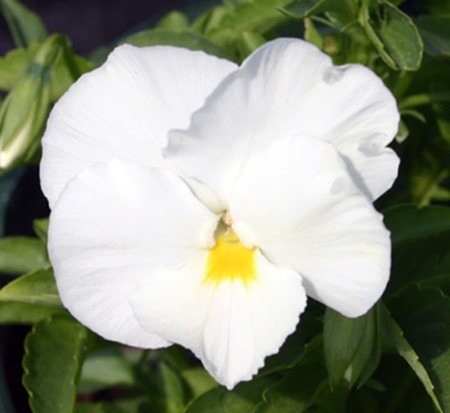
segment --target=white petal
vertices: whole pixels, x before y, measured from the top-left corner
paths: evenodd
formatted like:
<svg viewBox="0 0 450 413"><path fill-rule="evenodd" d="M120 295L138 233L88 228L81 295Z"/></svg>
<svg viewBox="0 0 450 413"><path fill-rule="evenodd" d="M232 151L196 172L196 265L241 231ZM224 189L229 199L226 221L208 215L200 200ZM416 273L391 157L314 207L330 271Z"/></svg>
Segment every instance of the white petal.
<svg viewBox="0 0 450 413"><path fill-rule="evenodd" d="M224 280L217 284L204 282L207 253L199 254L181 267L170 270L162 270L154 276L144 278L138 287L132 304L139 322L148 330L190 349L199 357L210 374L220 383L231 389L239 382L250 380L263 365L265 357L278 351L288 335L293 332L306 303L306 297L300 276L294 271L270 264L257 250L255 254L257 270L257 278L246 286L241 280Z"/></svg>
<svg viewBox="0 0 450 413"><path fill-rule="evenodd" d="M388 189L395 178L398 164L397 158L391 151L383 148L395 137L399 119L395 99L383 83L372 71L360 65L333 66L330 58L314 46L298 39L278 39L268 43L251 55L238 70L229 75L214 91L203 106L193 117L191 125L187 131L170 131L169 144L166 153L170 160L182 170L204 182L217 191L225 204L237 177L249 154L278 138L290 135L311 136L330 142L348 159L357 184L372 198L376 198Z"/></svg>
<svg viewBox="0 0 450 413"><path fill-rule="evenodd" d="M301 139L279 139L266 152L252 155L240 176L231 199L230 212L234 230L247 247L258 246L272 263L286 265L299 271L304 278L304 284L307 294L347 316L356 317L366 312L380 297L388 281L390 268L390 240L388 231L384 227L381 214L375 211L370 202L358 189L349 175L343 162L331 145L316 139L305 137Z"/></svg>
<svg viewBox="0 0 450 413"><path fill-rule="evenodd" d="M58 102L51 113L43 140L43 157L41 165L41 178L43 190L52 207L67 182L85 167L117 157L144 165L160 160L162 147L166 144L168 129L188 127L191 114L203 104L205 99L223 78L236 68L236 64L199 52L167 46L141 48L125 45L115 49L103 66L81 77Z"/></svg>
<svg viewBox="0 0 450 413"><path fill-rule="evenodd" d="M161 266L173 266L214 243L213 233L217 225L217 217L199 203L182 181L166 172L156 169L127 164L121 161L112 161L107 165L98 165L86 169L67 185L50 215L49 242L49 255L54 268L57 284L63 303L78 320L105 338L130 345L153 348L168 345L168 341L146 331L138 325L129 305L129 298L139 279L154 272Z"/></svg>

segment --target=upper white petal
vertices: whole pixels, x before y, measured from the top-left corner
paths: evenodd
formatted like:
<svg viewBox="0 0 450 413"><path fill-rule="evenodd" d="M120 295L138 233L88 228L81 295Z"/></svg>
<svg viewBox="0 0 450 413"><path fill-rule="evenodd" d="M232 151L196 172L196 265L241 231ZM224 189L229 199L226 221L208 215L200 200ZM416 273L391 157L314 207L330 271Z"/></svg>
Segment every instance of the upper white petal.
<svg viewBox="0 0 450 413"><path fill-rule="evenodd" d="M161 267L174 266L214 243L213 234L219 219L199 202L181 180L167 172L156 169L127 164L121 161L114 160L106 165L97 165L86 169L68 184L55 205L50 217L48 251L54 268L58 289L64 305L78 320L105 338L130 345L154 348L169 344L168 340L156 334L149 333L138 324L131 310L129 299L140 277L149 277ZM149 301L155 298L149 295Z"/></svg>
<svg viewBox="0 0 450 413"><path fill-rule="evenodd" d="M378 77L370 70L360 65L333 66L330 58L314 46L298 39L277 39L261 47L243 63L242 67L225 78L207 100L205 104L193 117L190 127L184 131L170 131L166 156L180 169L204 182L217 191L225 205L237 177L249 154L278 138L290 135L311 136L331 143L347 159L355 182L372 199L378 197L391 186L397 172L398 160L394 153L384 147L394 138L398 126L399 116L393 96Z"/></svg>
<svg viewBox="0 0 450 413"><path fill-rule="evenodd" d="M201 52L167 46L141 48L125 45L115 49L103 66L81 77L57 103L51 113L43 140L43 156L41 164L41 181L43 190L52 208L67 182L87 166L116 157L146 165L159 161L161 157L161 148L166 145L168 129L188 127L191 114L203 104L205 99L223 78L236 68L235 64Z"/></svg>
<svg viewBox="0 0 450 413"><path fill-rule="evenodd" d="M299 274L289 269L272 265L258 252L256 252L257 278L247 286L240 280L224 280L217 284L204 282L207 251L187 261L184 266L168 270L160 270L154 277L145 277L138 286L132 304L139 322L149 331L190 349L199 357L210 374L220 383L231 389L239 382L250 380L263 365L265 357L278 351L287 336L293 332L306 303L306 297Z"/></svg>
<svg viewBox="0 0 450 413"><path fill-rule="evenodd" d="M390 270L390 237L382 222L382 217L355 185L346 168L344 162L330 144L310 137L281 139L273 143L267 151L253 154L241 172L230 201L230 214L235 232L248 247L257 246L272 263L290 266L302 274L307 294L349 317L357 317L366 312L378 299L386 287Z"/></svg>

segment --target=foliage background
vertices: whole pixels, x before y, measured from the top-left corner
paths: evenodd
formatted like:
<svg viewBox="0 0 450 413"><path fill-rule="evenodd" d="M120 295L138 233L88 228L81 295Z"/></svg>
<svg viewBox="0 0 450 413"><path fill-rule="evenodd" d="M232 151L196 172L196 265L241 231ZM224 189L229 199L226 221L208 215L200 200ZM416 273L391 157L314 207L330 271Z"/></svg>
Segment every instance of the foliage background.
<svg viewBox="0 0 450 413"><path fill-rule="evenodd" d="M234 412L413 413L450 412L450 193L449 189L450 155L450 3L446 0L230 0L219 2L191 2L180 11L171 12L159 19L151 16L132 33L120 23L108 28L102 47L92 51L80 44L74 53L70 40L47 29L38 15L15 0L0 0L4 21L15 42L14 49L0 57L0 215L0 270L1 274L0 307L2 363L0 394L0 411L11 412L59 413ZM104 341L72 319L60 304L46 250L47 206L39 189L35 167L40 157L39 143L51 105L82 74L100 64L115 44L125 42L140 45L168 44L196 49L239 62L266 41L281 36L303 37L331 55L336 64L360 62L376 71L396 96L402 116L399 133L392 146L402 159L400 174L393 188L375 204L383 213L393 241L393 264L391 282L381 302L362 318L348 319L311 301L297 331L288 339L278 355L270 357L259 375L252 382L240 384L232 393L215 384L189 352L176 346L162 351L141 351ZM94 27L103 20L95 18L84 23ZM18 388L22 376L23 390Z"/></svg>

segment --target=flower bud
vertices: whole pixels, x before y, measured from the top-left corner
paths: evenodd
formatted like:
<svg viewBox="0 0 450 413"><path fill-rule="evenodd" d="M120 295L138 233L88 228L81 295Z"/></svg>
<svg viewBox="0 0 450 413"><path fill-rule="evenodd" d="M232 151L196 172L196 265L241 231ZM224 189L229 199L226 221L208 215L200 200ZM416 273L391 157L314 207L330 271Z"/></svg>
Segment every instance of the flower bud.
<svg viewBox="0 0 450 413"><path fill-rule="evenodd" d="M51 102L50 95L50 76L52 66L58 58L62 49L61 36L51 36L37 48L33 58L24 73L22 77L10 92L4 101L0 109L0 174L5 172L19 165L32 161L40 148L40 138L43 132Z"/></svg>

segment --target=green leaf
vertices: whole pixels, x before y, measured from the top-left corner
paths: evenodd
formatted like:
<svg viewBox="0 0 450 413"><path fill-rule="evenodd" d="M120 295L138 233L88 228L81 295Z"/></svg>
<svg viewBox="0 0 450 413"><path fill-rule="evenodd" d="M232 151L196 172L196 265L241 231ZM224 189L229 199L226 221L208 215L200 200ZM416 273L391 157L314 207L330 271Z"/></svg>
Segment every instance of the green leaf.
<svg viewBox="0 0 450 413"><path fill-rule="evenodd" d="M408 364L417 377L421 382L436 408L440 413L444 413L435 392L435 387L428 373L415 350L404 336L404 333L401 328L394 320L389 313L389 311L382 305L380 305L380 311L383 329L383 336L386 346L394 349Z"/></svg>
<svg viewBox="0 0 450 413"><path fill-rule="evenodd" d="M42 305L19 302L4 302L0 301L0 324L31 324L45 319L54 314L62 312L62 309L58 307L51 307Z"/></svg>
<svg viewBox="0 0 450 413"><path fill-rule="evenodd" d="M18 47L26 47L30 45L34 42L37 42L45 40L47 36L47 32L41 20L38 15L32 12L16 0L1 0L1 5L3 13L16 43Z"/></svg>
<svg viewBox="0 0 450 413"><path fill-rule="evenodd" d="M244 413L251 412L262 399L262 393L273 381L266 377L257 377L250 382L242 383L236 386L233 391L229 391L225 388L221 386L213 389L205 393L190 403L184 413Z"/></svg>
<svg viewBox="0 0 450 413"><path fill-rule="evenodd" d="M450 411L450 298L445 296L440 290L434 287L411 284L402 290L399 294L388 301L388 307L393 317L402 329L407 340L417 354L421 362L426 369L434 388L434 392L444 412Z"/></svg>
<svg viewBox="0 0 450 413"><path fill-rule="evenodd" d="M206 12L202 14L196 18L192 25L192 30L198 33L206 35L215 29L219 27L224 19L232 13L229 8L222 6L217 6Z"/></svg>
<svg viewBox="0 0 450 413"><path fill-rule="evenodd" d="M180 373L182 377L187 384L192 394L193 398L196 398L210 390L218 386L217 382L202 368L192 368L188 369L183 369Z"/></svg>
<svg viewBox="0 0 450 413"><path fill-rule="evenodd" d="M411 18L387 0L383 0L379 6L379 10L370 14L369 7L363 7L360 17L360 22L366 31L367 35L382 58L388 66L395 70L417 70L421 64L423 52L423 43L418 30Z"/></svg>
<svg viewBox="0 0 450 413"><path fill-rule="evenodd" d="M403 204L394 206L384 211L384 220L386 225L391 232L392 242L395 246L411 241L438 235L445 232L450 231L450 208L442 206L429 206L421 208L411 204Z"/></svg>
<svg viewBox="0 0 450 413"><path fill-rule="evenodd" d="M369 312L362 316L357 318L347 318L327 307L324 319L324 347L326 363L331 385L336 386L344 379L352 386L356 384L360 386L369 379L377 367L381 356L381 347L379 339L379 331L378 310L376 305Z"/></svg>
<svg viewBox="0 0 450 413"><path fill-rule="evenodd" d="M281 12L278 8L285 5L290 0L254 0L253 2L239 4L233 12L228 11L225 15L221 16L220 23L215 25L210 29L205 32L205 35L214 43L227 50L234 52L241 36L243 32L254 32L263 36L271 31L282 23L287 21L288 17Z"/></svg>
<svg viewBox="0 0 450 413"><path fill-rule="evenodd" d="M407 138L409 135L409 130L404 121L402 120L400 120L399 127L396 138L395 137L396 142L400 144L404 142Z"/></svg>
<svg viewBox="0 0 450 413"><path fill-rule="evenodd" d="M24 372L23 383L29 395L29 403L33 413L72 413L76 399L78 380L82 363L88 344L89 334L87 329L73 319L57 315L49 319L44 320L36 324L28 335L25 342L25 355L23 361Z"/></svg>
<svg viewBox="0 0 450 413"><path fill-rule="evenodd" d="M190 24L188 17L184 14L178 11L172 11L165 16L157 23L156 27L162 29L179 32L183 31L188 29Z"/></svg>
<svg viewBox="0 0 450 413"><path fill-rule="evenodd" d="M83 364L81 374L79 385L79 392L94 392L111 387L120 386L132 386L134 383L134 375L132 367L118 347L113 347L100 350L89 355Z"/></svg>
<svg viewBox="0 0 450 413"><path fill-rule="evenodd" d="M324 39L322 35L320 33L315 26L313 22L310 18L305 18L304 21L304 29L305 27L304 36L305 40L315 45L319 48L322 49L324 45Z"/></svg>
<svg viewBox="0 0 450 413"><path fill-rule="evenodd" d="M57 291L53 274L50 268L41 268L16 279L8 284L0 290L0 323L34 323L63 310L61 304Z"/></svg>
<svg viewBox="0 0 450 413"><path fill-rule="evenodd" d="M45 218L41 219L35 219L33 222L33 229L36 234L42 241L46 243L47 241L47 236L49 223L49 219L48 218Z"/></svg>
<svg viewBox="0 0 450 413"><path fill-rule="evenodd" d="M420 281L429 280L429 282L438 281L435 277L450 273L450 255L447 248L450 243L450 230L449 226L450 214L450 208L441 206L429 206L421 208L410 205L400 205L384 210L386 224L392 235L393 245L392 274L388 289L389 295L412 281Z"/></svg>
<svg viewBox="0 0 450 413"><path fill-rule="evenodd" d="M62 305L58 293L52 269L41 269L24 275L11 282L0 290L0 301L5 302L16 302L43 305L51 307L62 307Z"/></svg>
<svg viewBox="0 0 450 413"><path fill-rule="evenodd" d="M323 307L314 302L310 302L306 310L302 315L302 320L297 327L296 331L288 337L276 355L271 356L266 359L264 367L259 371L259 375L264 375L282 371L294 367L304 356L303 352L307 349L309 344L316 336L322 332L322 327Z"/></svg>
<svg viewBox="0 0 450 413"><path fill-rule="evenodd" d="M342 27L356 21L357 15L357 8L355 2L352 0L342 0L338 1L332 0L295 0L289 4L282 10L292 17L301 19L320 14L327 13L331 20L337 24L337 27Z"/></svg>
<svg viewBox="0 0 450 413"><path fill-rule="evenodd" d="M219 47L209 41L201 35L188 31L176 32L164 29L148 29L134 34L121 40L121 44L126 43L138 46L169 45L187 48L193 50L201 50L209 54L223 58L230 59L230 55Z"/></svg>
<svg viewBox="0 0 450 413"><path fill-rule="evenodd" d="M158 366L157 379L158 387L164 401L164 413L177 413L183 410L185 402L185 397L182 379L175 370L170 367L167 363L160 362Z"/></svg>
<svg viewBox="0 0 450 413"><path fill-rule="evenodd" d="M450 15L442 16L433 16L421 15L416 20L419 30L423 38L426 52L433 56L440 55L450 56Z"/></svg>
<svg viewBox="0 0 450 413"><path fill-rule="evenodd" d="M277 382L267 388L263 394L263 400L256 409L254 413L300 413L311 407L315 401L321 386L324 385L328 387L327 376L327 372L323 364L322 345L322 336L316 336L310 343L305 346L305 350L298 362L294 367L285 371L283 380Z"/></svg>
<svg viewBox="0 0 450 413"><path fill-rule="evenodd" d="M242 58L246 58L248 56L254 51L265 43L266 39L258 33L247 31L243 32L239 41L239 45L238 46L241 53Z"/></svg>
<svg viewBox="0 0 450 413"><path fill-rule="evenodd" d="M50 265L47 255L46 245L41 239L26 237L7 237L0 240L0 272L11 274L21 274L35 270Z"/></svg>

